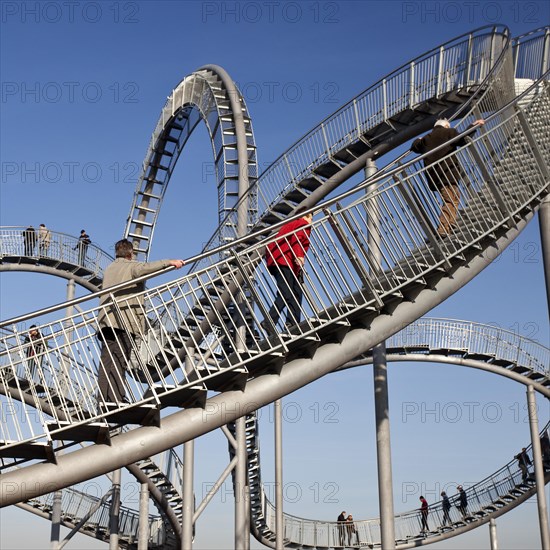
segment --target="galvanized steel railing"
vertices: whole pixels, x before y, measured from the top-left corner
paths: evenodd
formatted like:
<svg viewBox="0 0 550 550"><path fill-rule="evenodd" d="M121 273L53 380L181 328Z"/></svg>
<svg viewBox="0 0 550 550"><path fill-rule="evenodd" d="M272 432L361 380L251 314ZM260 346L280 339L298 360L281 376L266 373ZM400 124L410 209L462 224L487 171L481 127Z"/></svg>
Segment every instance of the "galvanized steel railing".
<svg viewBox="0 0 550 550"><path fill-rule="evenodd" d="M11 226L7 227L0 227L0 258L5 262L15 261L20 258L29 258L39 262L43 260L48 264L55 262L60 265L85 268L93 276L102 278L105 267L113 261L113 257L104 252L101 248L92 243L88 245L80 245L78 238L64 233L49 230L49 241L46 243L40 240L37 233L30 243L25 243L24 233L27 227Z"/></svg>
<svg viewBox="0 0 550 550"><path fill-rule="evenodd" d="M187 141L202 118L208 131L213 151L213 173L216 177L218 186L218 204L220 231L224 232L223 219L239 198L241 180L245 175L246 183L254 184L258 175L255 144L251 118L248 113L245 100L225 71L218 66L205 66L183 79L166 100L148 146L124 234L135 243L136 253L141 260L148 257L155 226L166 190L177 161ZM254 187L246 197L246 205L243 201L239 208L243 208L244 230L255 222L257 210L256 192ZM242 158L246 159L246 166L242 166Z"/></svg>
<svg viewBox="0 0 550 550"><path fill-rule="evenodd" d="M349 323L348 318L359 312L375 314L387 299L402 299L402 293L416 281L445 270L456 257L462 262L464 253L473 245L483 248L487 238L526 215L548 191L548 167L550 160L547 150L528 147L546 128L529 124L532 117L550 119L550 100L546 92L534 96L525 110L515 110L516 100L490 117L483 131L472 142L455 153L465 173L460 188L462 199L456 230L448 239L436 239L435 230L439 208L437 194L429 190L421 157L379 177L378 190L367 193L361 186L327 202L312 227L301 314L304 321L289 334L279 332L270 338L260 326L277 291L261 257L266 242L240 250L239 243L230 250L230 258L141 294L142 304L129 309L144 319L144 329L127 360L126 388L129 404L119 404L117 411L139 403L160 404L162 397L190 386L215 384L216 380L277 354L285 354L290 342L317 338L316 333L336 323ZM94 397L100 345L96 337L98 313L111 306L105 304L54 322L41 322L40 314L51 313L55 308L20 317L18 321L36 321L48 346L31 360L37 359L58 375L55 380L70 376L68 388L54 408L70 417L72 425L111 415L101 411L102 397ZM32 441L49 440L48 423L50 419L36 403L36 409L12 396L22 382L15 374L29 360L24 345L14 346L4 337L0 341L0 390L5 396L3 405L16 413L0 425L1 449ZM119 300L115 308L119 313L129 308L125 300ZM365 236L374 230L378 242L369 245ZM74 301L82 304L98 294ZM219 257L219 249L210 253ZM379 221L373 229L372 219ZM373 254L375 248L380 264ZM73 368L81 364L87 368Z"/></svg>
<svg viewBox="0 0 550 550"><path fill-rule="evenodd" d="M454 39L418 57L394 71L364 91L324 120L299 140L260 175L252 192L257 192L258 212L263 213L280 200L282 196L343 148L361 139L365 132L388 120L399 112L412 109L429 100L459 89L481 85L505 57L509 41L509 30L502 26L482 28ZM212 237L204 249L208 250L223 244L218 230ZM233 208L223 226L236 226L237 209Z"/></svg>
<svg viewBox="0 0 550 550"><path fill-rule="evenodd" d="M61 491L61 507L62 513L61 518L63 523L75 526L79 524L81 520L86 519L79 531L103 541L109 541L110 523L111 519L110 490L101 498L92 496L72 488L68 488ZM137 536L139 524L139 512L121 505L118 517L119 536L121 546L127 548L137 545ZM149 546L162 548L165 541L165 529L162 519L158 516L149 516ZM53 508L54 493L50 493L25 502L23 508L31 507L39 513L42 512L48 514Z"/></svg>
<svg viewBox="0 0 550 550"><path fill-rule="evenodd" d="M490 476L469 487L464 486L467 499L467 507L463 515L458 506L457 495L450 496L451 505L448 521L444 523L443 501L437 502L429 505L428 526L430 531L421 536L421 515L418 509L396 515L394 520L397 548L418 546L414 542L421 538L428 542L429 538L438 538L451 529L468 525L473 529L478 521L485 521L487 515L509 504L526 492L533 492L534 488L523 485L522 473L515 458ZM320 548L349 547L370 547L379 546L381 542L380 519L376 518L353 522L354 531L344 524L306 519L284 514L284 538L286 544L299 545ZM266 498L263 503L264 512L269 528L275 530L276 509ZM548 437L549 422L539 435ZM522 490L515 495L509 495L511 491L523 486ZM510 496L509 502L500 500L505 494ZM527 449L528 456L532 458L531 444ZM550 468L550 463L545 463Z"/></svg>
<svg viewBox="0 0 550 550"><path fill-rule="evenodd" d="M535 341L508 330L499 327L473 322L457 320L429 318L421 318L386 340L386 348L397 350L401 349L405 351L412 348L417 352L422 353L422 349L434 351L440 349L444 354L446 349L452 352L463 352L467 355L478 355L511 363L550 377L550 349Z"/></svg>
<svg viewBox="0 0 550 550"><path fill-rule="evenodd" d="M538 80L544 73L550 69L550 27L546 26L535 30L515 38L512 41L514 52L514 57L515 77L524 79Z"/></svg>

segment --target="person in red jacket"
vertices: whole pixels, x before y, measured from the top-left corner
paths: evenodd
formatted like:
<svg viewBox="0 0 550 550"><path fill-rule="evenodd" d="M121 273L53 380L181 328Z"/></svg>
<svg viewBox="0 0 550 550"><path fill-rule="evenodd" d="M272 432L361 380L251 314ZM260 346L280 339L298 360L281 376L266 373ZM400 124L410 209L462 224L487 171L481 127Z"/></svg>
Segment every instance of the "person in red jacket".
<svg viewBox="0 0 550 550"><path fill-rule="evenodd" d="M311 226L313 215L310 213L293 220L283 225L278 232L276 240L267 246L266 255L266 262L269 271L275 279L277 287L277 294L274 302L269 311L269 316L273 324L276 325L283 310L287 309L285 326L287 329L300 322L300 310L303 291L302 286L305 257L310 245ZM262 328L269 334L273 333L273 326L265 319L261 324ZM297 213L303 212L306 208L299 208Z"/></svg>
<svg viewBox="0 0 550 550"><path fill-rule="evenodd" d="M421 532L429 531L428 521L429 507L428 503L422 494L419 498L421 505L420 511L421 515Z"/></svg>

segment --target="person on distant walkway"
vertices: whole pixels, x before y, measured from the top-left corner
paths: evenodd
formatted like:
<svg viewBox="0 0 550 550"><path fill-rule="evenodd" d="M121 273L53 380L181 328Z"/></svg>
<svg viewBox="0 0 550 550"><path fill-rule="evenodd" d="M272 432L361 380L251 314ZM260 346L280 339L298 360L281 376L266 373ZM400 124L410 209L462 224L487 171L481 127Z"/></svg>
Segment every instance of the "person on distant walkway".
<svg viewBox="0 0 550 550"><path fill-rule="evenodd" d="M275 279L277 287L277 294L269 313L272 323L276 325L283 310L287 307L286 322L285 327L288 329L300 322L301 313L300 309L303 292L303 271L305 263L305 257L310 245L311 226L313 215L310 213L284 224L277 233L277 240L269 244L266 251L266 261L269 272ZM273 328L265 318L261 323L261 327L269 334L273 333ZM305 208L298 208L297 213L305 212Z"/></svg>
<svg viewBox="0 0 550 550"><path fill-rule="evenodd" d="M339 545L343 547L345 544L345 529L346 515L346 511L342 511L338 517L337 520L337 525L339 537Z"/></svg>
<svg viewBox="0 0 550 550"><path fill-rule="evenodd" d="M353 517L350 513L346 519L346 527L348 539L348 546L352 546L353 542L351 542L355 539L358 546L359 542L358 540L357 531L354 522Z"/></svg>
<svg viewBox="0 0 550 550"><path fill-rule="evenodd" d="M132 344L138 334L142 334L144 330L144 321L143 298L132 296L144 290L145 286L143 282L131 285L115 292L114 296L118 303L118 308L111 307L111 294L101 296L98 320L99 330L98 335L102 343L98 379L99 395L106 402L123 402L125 395L123 372L130 359ZM162 260L148 263L133 261L133 245L128 239L122 239L115 244L115 259L105 270L103 280L103 289L126 282L144 275L172 266L179 270L184 264L184 260L178 259Z"/></svg>
<svg viewBox="0 0 550 550"><path fill-rule="evenodd" d="M454 229L460 200L459 185L462 171L456 156L444 158L466 144L465 135L462 138L427 156L424 160L424 166L428 167L426 171L426 175L430 189L434 191L439 191L443 204L436 233L441 237L448 234ZM440 119L435 122L433 130L425 136L414 141L411 148L414 153L421 154L427 153L459 135L458 131L451 127L448 119ZM486 122L482 119L477 119L468 129L472 134L477 128Z"/></svg>
<svg viewBox="0 0 550 550"><path fill-rule="evenodd" d="M443 515L442 526L444 526L448 524L451 525L452 523L450 516L451 503L445 491L441 491L442 503L442 507Z"/></svg>
<svg viewBox="0 0 550 550"><path fill-rule="evenodd" d="M457 501L456 499L457 504L457 508L458 508L461 514L463 519L466 519L468 512L467 507L468 505L467 496L462 486L460 484L457 488L458 492Z"/></svg>
<svg viewBox="0 0 550 550"><path fill-rule="evenodd" d="M31 225L25 229L22 233L24 244L24 256L34 256L35 249L36 243L36 232L33 226Z"/></svg>
<svg viewBox="0 0 550 550"><path fill-rule="evenodd" d="M79 236L77 245L78 251L78 261L79 265L84 267L88 248L89 244L91 244L91 240L89 236L83 228Z"/></svg>
<svg viewBox="0 0 550 550"><path fill-rule="evenodd" d="M51 240L51 234L49 229L44 224L40 224L38 232L38 236L39 252L40 256L46 256L48 252Z"/></svg>
<svg viewBox="0 0 550 550"><path fill-rule="evenodd" d="M45 344L42 335L34 324L29 327L28 333L25 337L24 344L27 346L26 351L26 356L28 363L30 375L30 379L34 379L37 369L41 368L43 358L43 354L45 350Z"/></svg>
<svg viewBox="0 0 550 550"><path fill-rule="evenodd" d="M529 468L532 463L530 458L527 453L526 448L522 448L522 451L515 456L518 462L518 465L521 471L522 475L522 481L524 482L527 480Z"/></svg>
<svg viewBox="0 0 550 550"><path fill-rule="evenodd" d="M421 532L423 533L429 531L428 521L429 507L427 500L421 495L419 499L421 503L420 513L421 521Z"/></svg>

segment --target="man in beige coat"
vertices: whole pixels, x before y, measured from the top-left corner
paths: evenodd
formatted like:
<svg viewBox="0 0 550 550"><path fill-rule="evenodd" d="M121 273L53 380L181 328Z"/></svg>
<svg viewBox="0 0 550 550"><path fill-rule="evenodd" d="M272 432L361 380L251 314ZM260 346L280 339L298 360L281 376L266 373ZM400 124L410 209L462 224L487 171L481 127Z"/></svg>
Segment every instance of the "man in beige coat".
<svg viewBox="0 0 550 550"><path fill-rule="evenodd" d="M100 398L106 402L123 402L126 394L123 373L129 361L132 349L132 342L144 329L144 313L142 297L134 295L145 290L145 284L141 282L126 287L114 293L118 307L111 306L111 294L103 295L100 301L101 309L98 316L99 336L102 341L98 380ZM163 260L152 262L141 262L133 261L133 245L128 239L122 239L115 244L115 260L104 270L103 289L111 287L171 266L180 269L184 264L184 260Z"/></svg>

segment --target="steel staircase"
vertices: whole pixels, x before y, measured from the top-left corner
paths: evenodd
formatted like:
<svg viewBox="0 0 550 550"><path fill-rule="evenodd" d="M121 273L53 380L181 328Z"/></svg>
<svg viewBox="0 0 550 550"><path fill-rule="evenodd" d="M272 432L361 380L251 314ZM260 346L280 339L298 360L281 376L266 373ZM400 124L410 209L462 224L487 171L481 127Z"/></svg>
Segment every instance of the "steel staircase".
<svg viewBox="0 0 550 550"><path fill-rule="evenodd" d="M220 349L215 353L202 343L222 316L232 314L219 299L208 313L196 307L198 297L211 295L212 281L223 281L224 291L250 312L257 326L272 298L269 276L258 262L260 245L248 247L213 266L144 293L148 319L160 310L171 312L172 322L161 326L167 343L182 326L189 327L187 319L194 318L197 327L179 349L175 340L171 345L175 355L170 359L162 349L138 370L133 363L129 379L130 402L106 413L100 413L89 398L78 402L79 408L68 425L48 432L50 437L101 419L124 421L140 407L199 406L207 388L224 389L246 388L267 373L283 371L287 365L307 354L314 357L337 341L343 350L347 336L359 331L367 334L365 352L370 339L389 336L395 323L391 318L398 310L412 308L416 317L458 289L487 264L479 255L489 246L502 246L516 235L548 192L548 181L540 161L548 162L523 148L529 139L518 120L522 115L529 124L529 110L519 111L506 107L488 118L488 130L456 154L471 175L470 186L463 190L464 204L459 218L467 231L438 242L433 237L434 228L426 214L436 209L425 189L424 169L419 158L382 175L378 192L366 195L361 187L326 203L323 217L313 223L310 267L306 284L309 294L303 312L305 319L292 334L278 334L268 339L258 330L257 339L245 346L234 345L235 351ZM97 343L94 338L98 307L63 321L43 324L40 329L50 343L48 361L61 367L60 357L87 349L90 358L97 357ZM25 445L48 444L46 433L32 423L23 428L9 423L1 427L4 444L0 448L0 456L16 455ZM364 234L364 210L380 213L379 232L384 271L378 270L362 246L360 235ZM483 159L501 183L499 195L484 193L485 182L475 163L489 143L494 155ZM72 370L70 392L92 396L95 381L89 374ZM512 154L517 158L521 153L522 165L534 174L525 190L505 165ZM233 293L241 276L244 281L254 271L259 290L250 287ZM8 373L24 361L12 350L1 383L6 385ZM538 93L531 102L539 111L548 107L548 93ZM329 243L339 262L317 262L324 254ZM160 381L150 389L145 389L141 381L150 378L153 369ZM476 209L483 205L493 211L490 219L476 217ZM344 353L329 370L354 358ZM498 209L499 199L504 201L504 188L508 191L505 213ZM349 258L345 238L359 249ZM229 342L235 326L222 327ZM414 197L409 191L412 183L423 192ZM388 324L383 333L373 330L376 323ZM74 337L67 343L62 335L69 330ZM325 373L320 371L311 370L314 378ZM10 350L8 344L2 341L2 351ZM183 363L187 357L188 371L184 374ZM163 365L157 357L158 353L166 360ZM422 244L427 236L430 245ZM36 404L46 425L45 416ZM299 383L307 382L307 375Z"/></svg>
<svg viewBox="0 0 550 550"><path fill-rule="evenodd" d="M548 191L548 151L543 148L534 155L528 150L532 140L544 139L548 124L533 125L535 118L548 116L548 93L537 93L521 113L498 110L508 97L487 85L478 107L483 112L497 111L488 130L456 155L472 172L470 187L464 191L458 230L447 241L439 242L433 237L433 221L437 208L435 198L427 192L422 165L417 160L386 171L380 178L380 191L365 197L361 188L326 203L325 218L314 223L313 261L327 258L325 244L330 243L336 256L343 261L345 268L317 265L309 275L308 288L318 290L309 296L303 312L307 317L294 334L282 334L267 340L258 325L273 294L269 278L258 262L262 246L240 247L254 241L255 237L237 241L236 255L217 261L229 247L197 258L207 260L210 266L145 294L145 312L156 331L153 341L144 338L145 358L139 352L132 360L130 403L106 414L98 414L90 389L94 381L89 366L96 366L97 344L93 338L97 307L62 322L44 322L40 327L51 343L46 360L61 372L68 358L85 357L87 372L77 372L72 390L90 396L81 403L74 398L61 405L62 413L72 409L70 425L43 432L38 424L22 430L15 426L2 427L3 444L0 449L5 469L14 464L45 458L58 459L50 442L54 431L61 435L99 420L116 418L121 425L137 407L205 406L206 391L245 389L250 381L270 378L273 371L286 378L285 365L306 355L314 356L333 341L343 345L347 335L357 330L365 331L382 324L372 341L392 332L386 319L402 311L401 304L417 300L425 288L448 287L448 276L457 274L462 267L474 262L490 244L506 245L530 217ZM379 213L383 273L360 247L364 268L349 254L345 241L361 244L357 236L364 232L362 210ZM0 356L4 368L0 385L4 391L26 360L20 344L14 347L3 338ZM232 302L237 295L256 328L239 343L238 337L244 316ZM495 191L476 169L481 171L479 159L489 163L502 188ZM142 238L146 223L135 223L136 231L131 237L148 244L153 232ZM510 170L519 160L531 176L528 181ZM251 273L259 271L257 289L241 287ZM35 403L42 426L50 414L41 403ZM68 331L78 336L73 344L61 341ZM325 365L311 374L318 377L333 369ZM152 390L143 389L143 381L158 383ZM442 299L458 288L442 288ZM416 310L413 315L431 305L429 300ZM21 399L21 410L27 413L26 399ZM308 376L290 385L308 383ZM487 211L495 209L496 214L487 220ZM60 411L52 411L50 415L59 420ZM160 162L147 169L161 170ZM148 212L142 202L139 212ZM469 277L461 276L460 287ZM482 268L477 264L473 275Z"/></svg>
<svg viewBox="0 0 550 550"><path fill-rule="evenodd" d="M213 150L214 164L218 187L218 207L221 233L236 231L237 226L229 226L230 221L223 221L227 212L233 208L239 196L239 188L247 189L249 185L254 185L258 175L256 152L251 120L244 99L224 70L214 65L209 65L199 69L181 81L168 98L159 118L149 144L127 222L125 236L134 242L136 256L142 260L148 257L154 229L168 184L179 157L191 134L202 119L206 124ZM241 230L246 233L255 219L257 210L256 191L247 195ZM241 167L246 159L246 171Z"/></svg>
<svg viewBox="0 0 550 550"><path fill-rule="evenodd" d="M534 477L531 470L524 481L515 459L488 477L473 485L465 488L468 504L464 515L457 509L454 495L449 497L453 505L449 511L449 520L444 521L442 502L430 503L428 521L429 531L422 533L419 509L399 514L395 518L396 549L402 550L434 543L459 535L483 525L520 505L535 494L535 486ZM381 548L380 537L380 518L353 522L357 533L348 545L347 533L343 544L341 544L337 523L304 519L285 515L285 548L314 548L318 549L357 548ZM268 526L275 526L275 511L273 505L264 499L263 507ZM546 456L545 466L545 481L550 482L550 456ZM274 548L270 538L260 538L260 542ZM540 435L547 438L550 424L546 424ZM532 456L530 445L527 449L528 455Z"/></svg>
<svg viewBox="0 0 550 550"><path fill-rule="evenodd" d="M77 528L81 533L105 542L109 542L110 500L110 491L102 498L95 497L72 488L62 490L61 515L61 522L66 528L73 529ZM139 516L137 512L129 508L122 506L120 510L119 523L119 544L121 548L133 550L137 549L137 536L139 520ZM51 519L54 495L51 493L44 496L32 499L24 503L17 504L19 507L45 519ZM149 549L164 549L168 546L175 547L165 536L165 526L160 516L150 516L150 536L148 544Z"/></svg>

